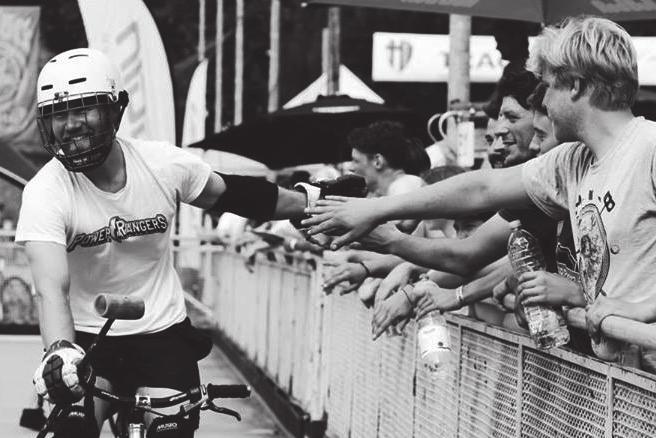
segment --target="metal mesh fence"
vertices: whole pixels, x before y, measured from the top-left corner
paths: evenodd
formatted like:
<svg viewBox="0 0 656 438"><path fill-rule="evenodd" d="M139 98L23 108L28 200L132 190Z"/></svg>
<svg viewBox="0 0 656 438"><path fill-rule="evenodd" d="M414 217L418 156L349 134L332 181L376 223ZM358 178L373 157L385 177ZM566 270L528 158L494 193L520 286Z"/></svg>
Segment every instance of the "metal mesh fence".
<svg viewBox="0 0 656 438"><path fill-rule="evenodd" d="M524 356L522 399L523 399L522 424L526 426L522 431L522 436L541 437L598 437L604 435L607 408L606 377L584 367L558 359L543 353L526 349Z"/></svg>
<svg viewBox="0 0 656 438"><path fill-rule="evenodd" d="M467 329L462 331L461 348L459 423L459 432L464 435L483 437L514 437L517 419L517 402L516 395L518 384L518 351L517 347L502 340Z"/></svg>
<svg viewBox="0 0 656 438"><path fill-rule="evenodd" d="M547 352L538 351L527 337L457 315L447 315L455 360L450 374L441 380L430 377L417 358L415 325L409 324L404 337L384 337L371 341L371 310L364 307L355 294L324 296L310 262L301 260L289 261L257 259L254 274L247 271L239 255L229 253L213 259L222 266L211 269L220 277L204 284L218 284L213 301L220 326L259 364L317 420L327 413L327 436L349 438L392 437L608 437L656 437L656 378L652 375L619 367L564 349Z"/></svg>
<svg viewBox="0 0 656 438"><path fill-rule="evenodd" d="M613 414L612 418L613 428L613 436L620 438L644 438L656 436L656 393L626 382L616 381L613 393Z"/></svg>
<svg viewBox="0 0 656 438"><path fill-rule="evenodd" d="M24 248L11 242L0 242L0 325L35 326L38 322L38 315L32 292L32 278Z"/></svg>

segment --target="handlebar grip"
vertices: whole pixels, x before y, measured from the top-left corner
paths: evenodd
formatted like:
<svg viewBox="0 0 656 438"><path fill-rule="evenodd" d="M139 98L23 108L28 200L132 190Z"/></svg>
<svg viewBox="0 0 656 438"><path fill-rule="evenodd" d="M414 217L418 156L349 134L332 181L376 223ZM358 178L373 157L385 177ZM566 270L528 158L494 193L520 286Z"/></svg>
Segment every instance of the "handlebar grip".
<svg viewBox="0 0 656 438"><path fill-rule="evenodd" d="M219 398L248 398L251 392L251 388L246 385L219 385L207 384L207 392L210 399Z"/></svg>
<svg viewBox="0 0 656 438"><path fill-rule="evenodd" d="M139 319L144 315L145 309L145 305L142 298L108 294L99 294L96 298L94 304L95 310L99 315L108 319L133 320Z"/></svg>

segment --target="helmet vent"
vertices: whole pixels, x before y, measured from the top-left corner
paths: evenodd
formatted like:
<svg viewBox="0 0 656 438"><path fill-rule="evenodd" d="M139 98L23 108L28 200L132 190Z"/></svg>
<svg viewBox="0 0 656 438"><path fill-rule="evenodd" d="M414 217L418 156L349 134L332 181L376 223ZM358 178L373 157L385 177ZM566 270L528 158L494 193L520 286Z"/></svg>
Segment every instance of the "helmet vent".
<svg viewBox="0 0 656 438"><path fill-rule="evenodd" d="M53 85L51 84L46 84L48 85L43 85L41 88L41 90L48 90L53 88Z"/></svg>
<svg viewBox="0 0 656 438"><path fill-rule="evenodd" d="M88 79L85 77L81 77L83 78L78 78L70 80L69 83L70 84L76 84L81 83L86 81Z"/></svg>
<svg viewBox="0 0 656 438"><path fill-rule="evenodd" d="M69 59L72 59L78 57L88 57L88 55L86 54L74 54L76 55L69 56L68 60Z"/></svg>

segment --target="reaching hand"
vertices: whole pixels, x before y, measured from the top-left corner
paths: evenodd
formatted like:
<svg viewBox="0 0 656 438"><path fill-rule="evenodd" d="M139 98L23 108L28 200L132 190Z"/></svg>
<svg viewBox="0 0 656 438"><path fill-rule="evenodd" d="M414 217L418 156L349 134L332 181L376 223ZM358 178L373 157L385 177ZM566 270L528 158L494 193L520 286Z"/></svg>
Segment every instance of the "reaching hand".
<svg viewBox="0 0 656 438"><path fill-rule="evenodd" d="M302 221L302 226L311 227L307 232L311 235L322 233L333 234L343 234L335 239L331 245L331 249L335 250L362 237L371 232L376 225L383 221L378 217L381 199L367 199L349 198L337 196L331 196L317 202L315 207L309 208L306 212L314 216Z"/></svg>
<svg viewBox="0 0 656 438"><path fill-rule="evenodd" d="M413 265L409 263L401 263L392 269L386 277L381 282L376 292L375 299L375 306L381 303L396 291L402 288L410 282L413 271Z"/></svg>
<svg viewBox="0 0 656 438"><path fill-rule="evenodd" d="M368 277L362 284L358 289L358 296L363 303L364 303L366 307L371 307L374 301L374 297L382 279L378 278L374 278Z"/></svg>
<svg viewBox="0 0 656 438"><path fill-rule="evenodd" d="M375 307L372 322L372 327L373 339L376 339L392 325L410 317L412 314L412 304L408 298L408 292L399 291L383 301ZM411 289L408 286L406 290Z"/></svg>
<svg viewBox="0 0 656 438"><path fill-rule="evenodd" d="M78 365L84 357L84 350L77 345L65 340L60 340L53 343L45 354L33 377L33 383L38 394L55 404L69 404L79 401L84 395L86 385L93 381L93 374L90 366L78 371Z"/></svg>
<svg viewBox="0 0 656 438"><path fill-rule="evenodd" d="M415 285L414 294L417 299L415 309L416 317L419 319L430 312L435 310L444 311L456 310L462 307L458 300L454 290L444 289L432 281L428 280L419 282Z"/></svg>
<svg viewBox="0 0 656 438"><path fill-rule="evenodd" d="M322 286L323 289L328 293L332 292L333 288L340 283L346 282L348 285L342 288L339 295L347 294L358 288L363 282L367 276L367 272L364 266L360 263L345 263L335 267L329 271Z"/></svg>
<svg viewBox="0 0 656 438"><path fill-rule="evenodd" d="M564 305L575 307L583 307L587 304L581 286L577 283L557 274L544 271L525 272L519 276L517 289L519 302L525 306L542 305L552 307Z"/></svg>
<svg viewBox="0 0 656 438"><path fill-rule="evenodd" d="M514 295L517 287L517 279L512 275L507 276L507 277L494 287L492 291L494 300L496 300L498 304L504 307L504 300L506 296L510 294ZM508 310L513 310L512 308Z"/></svg>
<svg viewBox="0 0 656 438"><path fill-rule="evenodd" d="M359 238L358 241L363 249L380 252L389 252L388 249L389 245L399 236L404 234L393 224L388 222L388 223L383 224L376 227L369 233Z"/></svg>

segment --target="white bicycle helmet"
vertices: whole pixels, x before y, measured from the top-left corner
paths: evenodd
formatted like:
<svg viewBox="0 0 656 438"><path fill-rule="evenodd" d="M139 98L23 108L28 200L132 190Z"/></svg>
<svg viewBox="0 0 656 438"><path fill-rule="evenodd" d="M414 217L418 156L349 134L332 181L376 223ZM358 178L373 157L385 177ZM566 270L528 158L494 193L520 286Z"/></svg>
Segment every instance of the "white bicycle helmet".
<svg viewBox="0 0 656 438"><path fill-rule="evenodd" d="M119 91L118 85L120 77L117 67L100 51L87 48L79 48L60 53L51 59L42 69L37 81L37 121L46 150L63 164L69 171L85 171L101 165L107 158L118 128L109 120L104 120L102 132L91 132L67 141L57 140L52 129L53 118L58 116L65 117L69 110L84 111L86 119L86 111L93 108L119 105L119 122L128 100L126 91ZM110 115L107 111L99 113Z"/></svg>

